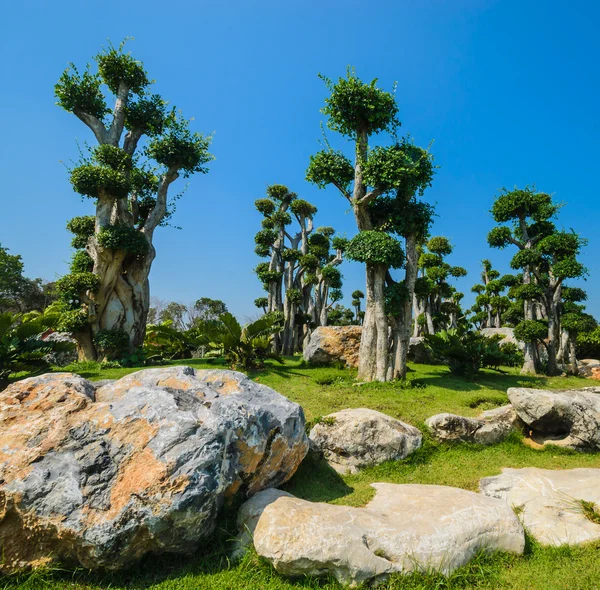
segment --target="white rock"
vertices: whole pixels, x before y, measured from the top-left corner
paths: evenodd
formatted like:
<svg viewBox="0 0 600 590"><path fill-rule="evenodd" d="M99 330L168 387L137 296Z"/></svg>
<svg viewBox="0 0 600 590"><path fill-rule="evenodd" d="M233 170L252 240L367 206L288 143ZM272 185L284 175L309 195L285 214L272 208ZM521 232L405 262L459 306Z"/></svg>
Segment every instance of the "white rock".
<svg viewBox="0 0 600 590"><path fill-rule="evenodd" d="M511 508L502 501L464 490L445 486L377 483L372 485L377 491L375 498L364 508L360 508L309 502L275 490L260 492L243 505L239 513L238 524L251 535L258 554L272 562L278 572L289 576L305 575L320 576L333 575L340 582L354 586L364 582L383 580L392 572L409 572L419 570L435 570L446 574L465 564L480 550L522 553L524 546L523 528Z"/></svg>
<svg viewBox="0 0 600 590"><path fill-rule="evenodd" d="M600 388L587 388L583 390L544 390L525 388L509 388L507 392L508 397L518 416L529 428L533 433L534 440L543 444L550 443L555 445L575 449L600 451L600 395L594 392Z"/></svg>
<svg viewBox="0 0 600 590"><path fill-rule="evenodd" d="M343 410L329 415L313 427L309 435L310 440L323 454L328 463L341 474L355 473L361 468L391 460L399 460L405 458L421 446L422 434L416 427L409 425L380 412L363 408Z"/></svg>
<svg viewBox="0 0 600 590"><path fill-rule="evenodd" d="M481 479L480 486L482 493L502 500L519 511L523 524L541 544L556 546L567 544L578 544L600 539L600 525L594 523L584 516L581 506L577 501L584 500L600 506L600 469L585 468L566 470L552 470L533 468L515 469L505 468L501 475Z"/></svg>
<svg viewBox="0 0 600 590"><path fill-rule="evenodd" d="M434 437L438 440L444 442L472 442L486 445L499 443L518 427L518 419L516 413L510 404L484 412L476 418L471 418L448 413L437 414L429 418L425 422Z"/></svg>

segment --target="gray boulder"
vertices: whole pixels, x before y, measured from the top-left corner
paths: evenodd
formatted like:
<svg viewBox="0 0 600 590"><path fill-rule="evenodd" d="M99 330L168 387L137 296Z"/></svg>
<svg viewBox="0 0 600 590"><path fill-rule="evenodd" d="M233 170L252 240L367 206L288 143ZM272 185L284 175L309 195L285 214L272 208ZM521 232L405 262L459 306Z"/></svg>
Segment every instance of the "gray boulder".
<svg viewBox="0 0 600 590"><path fill-rule="evenodd" d="M335 362L342 362L348 367L358 367L358 356L360 345L360 341L362 328L359 326L320 326L313 331L308 342L303 351L303 358L308 362L314 364L329 364Z"/></svg>
<svg viewBox="0 0 600 590"><path fill-rule="evenodd" d="M78 563L87 568L118 569L150 552L190 553L213 531L217 514L223 503L237 495L249 496L267 487L279 485L291 477L307 452L303 410L273 390L237 372L171 367L140 371L98 388L77 375L66 373L49 374L16 382L0 394L0 549L3 556L0 571L9 572L19 568L46 564L56 559Z"/></svg>
<svg viewBox="0 0 600 590"><path fill-rule="evenodd" d="M425 344L425 339L422 337L416 337L414 338L410 337L409 348L407 355L407 359L418 364L430 364L434 362L431 352Z"/></svg>
<svg viewBox="0 0 600 590"><path fill-rule="evenodd" d="M579 450L600 451L600 387L591 387L580 390L544 390L525 388L509 388L507 392L510 401L520 419L526 426L535 442L542 444L550 444Z"/></svg>
<svg viewBox="0 0 600 590"><path fill-rule="evenodd" d="M377 483L371 485L377 490L374 499L364 508L308 502L277 490L262 491L243 505L238 515L238 523L242 531L242 540L252 540L258 554L271 562L279 573L291 576L333 576L342 583L354 586L367 582L382 581L394 572L408 573L421 570L448 573L467 563L480 551L502 551L520 554L524 548L524 531L511 508L505 502L465 490L445 486Z"/></svg>
<svg viewBox="0 0 600 590"><path fill-rule="evenodd" d="M78 361L78 355L76 347L76 341L71 334L64 332L52 332L43 338L44 341L53 342L68 342L73 344L73 349L68 351L51 353L45 356L45 360L50 364L59 367L63 367Z"/></svg>
<svg viewBox="0 0 600 590"><path fill-rule="evenodd" d="M437 414L427 419L425 423L434 437L440 442L470 442L487 445L499 443L519 426L519 421L516 413L511 404L483 412L477 418L471 418L448 413Z"/></svg>
<svg viewBox="0 0 600 590"><path fill-rule="evenodd" d="M555 470L532 468L515 469L504 468L501 475L485 478L480 481L480 491L491 497L500 499L517 510L525 527L539 542L545 545L557 546L565 544L580 544L600 539L600 525L587 518L581 504L581 500L600 506L600 469L584 469Z"/></svg>
<svg viewBox="0 0 600 590"><path fill-rule="evenodd" d="M341 474L356 473L359 469L386 461L403 459L421 446L422 434L418 429L384 414L370 409L359 408L343 410L326 416L312 428L309 437L311 444L318 448L331 466Z"/></svg>

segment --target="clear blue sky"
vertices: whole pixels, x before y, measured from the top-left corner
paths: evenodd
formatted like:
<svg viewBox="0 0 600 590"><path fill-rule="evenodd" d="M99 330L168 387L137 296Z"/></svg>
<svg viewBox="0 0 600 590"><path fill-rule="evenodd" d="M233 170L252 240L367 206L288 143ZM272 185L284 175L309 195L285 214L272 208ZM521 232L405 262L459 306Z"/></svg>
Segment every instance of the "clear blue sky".
<svg viewBox="0 0 600 590"><path fill-rule="evenodd" d="M258 260L253 252L253 236L261 221L252 204L271 183L285 184L318 207L318 225L331 225L351 237L355 230L345 202L334 190L320 191L303 180L309 156L319 148L321 109L326 91L317 74L340 76L351 63L363 79L378 77L387 89L397 80L402 129L423 146L435 139L432 150L440 168L426 199L438 204L433 235L448 235L455 247L452 262L466 267L470 274L456 285L466 294L478 279L480 259L489 258L503 271L508 271L508 254L488 249L485 238L493 223L488 211L497 188L532 183L565 203L560 223L590 239L582 259L592 274L586 283L589 311L600 317L598 166L600 126L597 29L600 16L600 4L590 1L489 0L303 1L180 1L23 1L3 5L3 31L0 37L0 110L2 114L0 243L24 257L26 275L51 280L66 272L70 253L66 219L91 212L91 204L72 192L63 163L78 159L77 143L93 140L86 127L54 104L53 86L69 60L83 66L108 38L115 43L130 35L136 39L128 47L157 81L156 90L194 119L195 130L215 133L212 150L216 157L208 175L192 177L173 222L183 229L160 229L155 239L158 253L151 275L151 293L159 298L189 302L203 296L223 299L234 313L245 316L257 313L251 302L263 292L252 271ZM359 264L344 263L345 293L364 286L363 271Z"/></svg>

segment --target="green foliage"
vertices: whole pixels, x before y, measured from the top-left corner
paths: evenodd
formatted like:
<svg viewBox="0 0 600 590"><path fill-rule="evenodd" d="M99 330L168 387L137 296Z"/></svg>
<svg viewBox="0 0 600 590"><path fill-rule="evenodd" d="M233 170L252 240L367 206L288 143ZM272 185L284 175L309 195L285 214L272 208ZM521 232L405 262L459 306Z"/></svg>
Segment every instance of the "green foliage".
<svg viewBox="0 0 600 590"><path fill-rule="evenodd" d="M132 157L123 150L121 148L107 144L103 144L95 147L93 150L93 160L102 166L105 166L118 171L128 171L132 169L133 165Z"/></svg>
<svg viewBox="0 0 600 590"><path fill-rule="evenodd" d="M259 279L262 283L267 284L278 281L282 276L281 272L269 269L269 263L265 262L266 263L261 263L256 266L255 271Z"/></svg>
<svg viewBox="0 0 600 590"><path fill-rule="evenodd" d="M136 94L142 93L150 82L141 62L137 61L129 54L123 53L124 41L117 49L111 45L95 56L98 67L99 74L105 84L106 84L113 94L117 95L121 83L123 83L127 89Z"/></svg>
<svg viewBox="0 0 600 590"><path fill-rule="evenodd" d="M334 250L338 250L342 252L342 253L345 252L348 246L349 240L340 236L334 236L331 241L331 244Z"/></svg>
<svg viewBox="0 0 600 590"><path fill-rule="evenodd" d="M93 293L99 289L100 284L100 280L98 276L90 272L74 272L61 277L56 283L56 287L62 298L70 301L79 299L83 293L89 291Z"/></svg>
<svg viewBox="0 0 600 590"><path fill-rule="evenodd" d="M23 279L23 265L21 255L13 255L9 254L9 250L0 244L0 308L7 306L18 296L18 287Z"/></svg>
<svg viewBox="0 0 600 590"><path fill-rule="evenodd" d="M220 319L224 326L224 330L218 336L217 343L223 348L226 360L233 370L240 368L247 370L263 368L266 359L271 358L283 364L283 359L271 350L271 337L280 330L279 322L274 317L266 316L242 327L232 314L227 313L222 315Z"/></svg>
<svg viewBox="0 0 600 590"><path fill-rule="evenodd" d="M293 214L300 218L311 218L317 213L317 208L309 202L302 199L296 199L291 202L290 207Z"/></svg>
<svg viewBox="0 0 600 590"><path fill-rule="evenodd" d="M581 333L593 333L597 326L597 322L592 315L585 313L568 312L563 314L561 317L561 327L569 332L570 335L575 336Z"/></svg>
<svg viewBox="0 0 600 590"><path fill-rule="evenodd" d="M314 272L317 268L319 264L319 260L316 255L311 253L301 256L300 261L301 266L308 272Z"/></svg>
<svg viewBox="0 0 600 590"><path fill-rule="evenodd" d="M487 241L490 247L502 249L509 245L511 243L512 233L509 227L505 226L497 226L492 229L488 234Z"/></svg>
<svg viewBox="0 0 600 590"><path fill-rule="evenodd" d="M267 187L267 193L268 197L278 203L283 204L289 204L296 198L296 194L292 192L284 185L275 184Z"/></svg>
<svg viewBox="0 0 600 590"><path fill-rule="evenodd" d="M257 199L255 202L255 206L257 210L264 215L268 216L273 214L275 210L276 206L273 200L266 198L261 199Z"/></svg>
<svg viewBox="0 0 600 590"><path fill-rule="evenodd" d="M24 315L7 312L0 314L0 388L6 385L10 376L21 372L38 373L48 369L49 365L45 357L50 354L68 351L73 349L73 344L69 342L47 341L42 340L42 334L49 328L55 327L58 321L58 316L54 314L29 313Z"/></svg>
<svg viewBox="0 0 600 590"><path fill-rule="evenodd" d="M55 87L55 95L57 99L57 104L67 111L74 113L82 112L87 113L101 120L110 112L100 88L102 83L100 76L91 72L89 65L83 74L80 74L75 65L71 63L68 68L64 71Z"/></svg>
<svg viewBox="0 0 600 590"><path fill-rule="evenodd" d="M282 250L281 255L282 259L286 261L298 261L302 257L302 253L298 249L286 248Z"/></svg>
<svg viewBox="0 0 600 590"><path fill-rule="evenodd" d="M149 250L149 244L144 234L134 228L122 225L110 226L101 228L97 236L98 244L105 249L115 251L123 251L129 254L137 256L143 256L147 254Z"/></svg>
<svg viewBox="0 0 600 590"><path fill-rule="evenodd" d="M79 216L73 218L67 222L67 230L75 236L73 239L71 244L74 249L81 249L85 248L90 237L94 235L95 221L94 216Z"/></svg>
<svg viewBox="0 0 600 590"><path fill-rule="evenodd" d="M369 230L360 232L348 242L347 255L350 259L360 262L367 262L377 264L384 264L389 267L394 268L400 268L404 263L404 253L399 242L387 234L382 232Z"/></svg>
<svg viewBox="0 0 600 590"><path fill-rule="evenodd" d="M294 304L298 304L302 302L302 294L301 290L293 288L291 288L286 291L286 298L289 302Z"/></svg>
<svg viewBox="0 0 600 590"><path fill-rule="evenodd" d="M497 371L501 365L505 365L512 360L501 350L498 339L487 337L476 331L453 329L445 331L441 331L435 334L428 334L424 335L426 344L434 356L448 366L452 374L472 379L484 368L490 368Z"/></svg>
<svg viewBox="0 0 600 590"><path fill-rule="evenodd" d="M358 299L356 300L363 299L365 296L363 292L359 290L354 290L351 295L353 299Z"/></svg>
<svg viewBox="0 0 600 590"><path fill-rule="evenodd" d="M576 345L577 357L582 359L586 358L593 359L600 359L600 327L595 327L592 331L586 332L581 331L577 333Z"/></svg>
<svg viewBox="0 0 600 590"><path fill-rule="evenodd" d="M165 133L157 137L152 138L146 150L147 155L166 167L178 171L186 178L195 173L207 173L208 169L205 165L215 158L208 152L211 136L206 137L196 132L192 133L189 129L188 122L172 112L167 121L167 129Z"/></svg>
<svg viewBox="0 0 600 590"><path fill-rule="evenodd" d="M500 350L505 357L503 364L510 367L522 367L524 362L524 356L522 352L519 348L517 344L513 342L505 342L500 344Z"/></svg>
<svg viewBox="0 0 600 590"><path fill-rule="evenodd" d="M510 264L511 268L516 270L525 268L526 266L537 265L541 260L541 255L537 250L533 249L522 249L515 254L511 260Z"/></svg>
<svg viewBox="0 0 600 590"><path fill-rule="evenodd" d="M268 305L268 298L266 297L260 297L254 300L254 305L258 308L266 309Z"/></svg>
<svg viewBox="0 0 600 590"><path fill-rule="evenodd" d="M354 179L354 168L346 156L340 151L326 150L328 151L321 151L314 155L311 155L309 165L306 174L306 180L314 184L321 189L331 184L346 192L349 192L350 186Z"/></svg>
<svg viewBox="0 0 600 590"><path fill-rule="evenodd" d="M97 332L94 338L95 345L100 354L106 359L111 360L117 359L126 353L129 347L130 343L129 335L122 329L104 329Z"/></svg>
<svg viewBox="0 0 600 590"><path fill-rule="evenodd" d="M128 129L137 130L152 137L163 133L167 119L166 103L160 95L154 94L148 98L140 97L134 102L132 101L128 103L125 113L125 125Z"/></svg>
<svg viewBox="0 0 600 590"><path fill-rule="evenodd" d="M327 125L331 129L349 137L354 137L359 133L363 132L369 135L387 130L394 131L399 124L397 118L398 108L396 104L394 94L382 90L377 87L377 78L367 84L361 81L356 75L354 69L349 67L346 78L341 78L335 83L321 75L331 93L325 101L325 106L322 111L328 118Z"/></svg>
<svg viewBox="0 0 600 590"><path fill-rule="evenodd" d="M367 184L383 191L389 191L393 189L399 190L401 195L409 198L415 195L422 195L425 189L431 185L434 171L431 154L405 140L388 147L382 147L378 146L371 150L364 168L364 177Z"/></svg>
<svg viewBox="0 0 600 590"><path fill-rule="evenodd" d="M514 335L516 339L525 342L532 342L541 341L547 336L548 332L547 322L539 320L522 320L514 329Z"/></svg>
<svg viewBox="0 0 600 590"><path fill-rule="evenodd" d="M73 254L69 268L70 268L71 273L84 273L91 272L93 268L93 262L92 258L88 255L86 251L82 250L78 250Z"/></svg>
<svg viewBox="0 0 600 590"><path fill-rule="evenodd" d="M88 325L88 315L85 309L80 308L76 309L70 309L66 308L61 314L57 327L60 331L71 333L76 333L85 329Z"/></svg>
<svg viewBox="0 0 600 590"><path fill-rule="evenodd" d="M75 191L82 195L96 199L102 196L118 199L126 197L131 186L125 173L106 166L97 166L90 163L85 163L72 169L70 173L70 181Z"/></svg>
<svg viewBox="0 0 600 590"><path fill-rule="evenodd" d="M342 285L342 275L340 271L336 266L327 265L320 269L320 276L329 287L333 289L340 289Z"/></svg>
<svg viewBox="0 0 600 590"><path fill-rule="evenodd" d="M451 244L447 237L440 236L430 238L426 245L428 250L434 254L443 257L448 255L452 253L453 249Z"/></svg>
<svg viewBox="0 0 600 590"><path fill-rule="evenodd" d="M271 229L263 229L258 232L255 236L255 242L257 245L265 248L273 246L278 237L277 232Z"/></svg>
<svg viewBox="0 0 600 590"><path fill-rule="evenodd" d="M491 211L492 215L496 222L501 223L530 218L537 222L547 220L555 215L559 207L552 202L551 195L544 193L537 192L534 186L528 186L523 189L514 188L511 192L506 189L502 189L493 204Z"/></svg>

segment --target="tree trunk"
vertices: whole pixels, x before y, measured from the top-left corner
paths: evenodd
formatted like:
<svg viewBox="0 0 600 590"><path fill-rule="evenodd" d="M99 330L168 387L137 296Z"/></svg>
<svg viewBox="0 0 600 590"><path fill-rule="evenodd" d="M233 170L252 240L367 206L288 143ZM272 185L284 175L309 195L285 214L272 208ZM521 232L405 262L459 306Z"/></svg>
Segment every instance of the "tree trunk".
<svg viewBox="0 0 600 590"><path fill-rule="evenodd" d="M539 364L537 350L537 343L534 341L524 342L524 363L520 374L537 374L539 370ZM535 319L533 302L529 300L524 300L524 320L531 320ZM523 284L531 284L531 275L528 267L525 267L523 273Z"/></svg>

